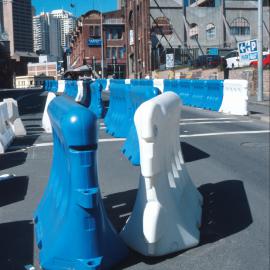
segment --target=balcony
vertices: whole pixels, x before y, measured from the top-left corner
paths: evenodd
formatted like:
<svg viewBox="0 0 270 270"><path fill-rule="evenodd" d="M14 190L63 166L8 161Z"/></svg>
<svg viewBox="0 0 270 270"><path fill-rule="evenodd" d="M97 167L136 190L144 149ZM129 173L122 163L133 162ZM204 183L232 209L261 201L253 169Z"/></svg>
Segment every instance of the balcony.
<svg viewBox="0 0 270 270"><path fill-rule="evenodd" d="M124 20L121 18L106 18L108 19L104 19L103 24L104 25L124 25Z"/></svg>

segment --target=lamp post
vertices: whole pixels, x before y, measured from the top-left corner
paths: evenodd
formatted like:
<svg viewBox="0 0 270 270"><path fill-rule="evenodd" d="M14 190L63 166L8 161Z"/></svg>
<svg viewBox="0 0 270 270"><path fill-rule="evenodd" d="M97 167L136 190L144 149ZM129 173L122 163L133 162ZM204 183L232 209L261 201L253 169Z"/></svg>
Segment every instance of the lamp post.
<svg viewBox="0 0 270 270"><path fill-rule="evenodd" d="M104 78L104 46L103 42L104 44L103 39L103 15L101 11L101 77Z"/></svg>
<svg viewBox="0 0 270 270"><path fill-rule="evenodd" d="M263 0L258 0L258 78L257 97L257 101L261 102L262 100L263 102L263 65L262 61L263 55L262 51L263 39Z"/></svg>
<svg viewBox="0 0 270 270"><path fill-rule="evenodd" d="M92 59L92 66L95 73L96 68L95 70L96 63L95 56L93 56Z"/></svg>

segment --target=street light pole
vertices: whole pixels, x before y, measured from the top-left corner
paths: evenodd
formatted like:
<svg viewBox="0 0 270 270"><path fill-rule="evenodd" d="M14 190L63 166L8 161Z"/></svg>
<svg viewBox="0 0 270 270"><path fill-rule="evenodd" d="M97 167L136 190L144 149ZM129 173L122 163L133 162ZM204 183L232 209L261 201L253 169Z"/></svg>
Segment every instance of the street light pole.
<svg viewBox="0 0 270 270"><path fill-rule="evenodd" d="M258 77L257 96L257 101L261 102L262 100L263 102L263 65L262 61L263 55L262 48L263 50L263 0L258 0Z"/></svg>
<svg viewBox="0 0 270 270"><path fill-rule="evenodd" d="M101 77L104 78L104 51L103 36L103 15L101 11Z"/></svg>

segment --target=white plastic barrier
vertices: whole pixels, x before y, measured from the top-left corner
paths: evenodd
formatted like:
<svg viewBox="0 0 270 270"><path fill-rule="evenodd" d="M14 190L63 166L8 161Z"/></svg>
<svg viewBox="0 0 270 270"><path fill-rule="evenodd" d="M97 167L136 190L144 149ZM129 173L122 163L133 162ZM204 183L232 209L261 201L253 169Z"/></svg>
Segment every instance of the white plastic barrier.
<svg viewBox="0 0 270 270"><path fill-rule="evenodd" d="M246 80L237 80L227 79L229 80L224 80L223 93L223 98L221 106L219 111L225 113L237 115L247 115L248 113L247 107L248 97L248 81Z"/></svg>
<svg viewBox="0 0 270 270"><path fill-rule="evenodd" d="M4 99L4 101L7 105L7 106L9 121L11 125L13 132L15 135L16 136L24 136L26 135L26 131L23 124L21 119L20 118L19 114L17 101L11 98L7 98L9 99Z"/></svg>
<svg viewBox="0 0 270 270"><path fill-rule="evenodd" d="M85 96L85 92L84 85L85 85L83 81L84 80L80 80L76 82L78 83L77 84L78 90L77 95L75 99L76 102L80 102L84 100L82 99L86 97L83 96Z"/></svg>
<svg viewBox="0 0 270 270"><path fill-rule="evenodd" d="M107 83L105 89L105 91L109 91L110 87L110 79L107 79Z"/></svg>
<svg viewBox="0 0 270 270"><path fill-rule="evenodd" d="M65 80L58 80L58 88L57 92L59 93L63 93L65 90Z"/></svg>
<svg viewBox="0 0 270 270"><path fill-rule="evenodd" d="M52 92L48 92L48 93L45 106L43 115L42 120L42 126L46 133L52 133L52 129L49 117L48 112L47 110L50 103L56 96L56 94Z"/></svg>
<svg viewBox="0 0 270 270"><path fill-rule="evenodd" d="M158 88L162 94L164 91L164 79L153 79L153 86Z"/></svg>
<svg viewBox="0 0 270 270"><path fill-rule="evenodd" d="M180 146L179 138L180 100L178 96L171 92L166 92L144 103L137 109L134 119L139 140L140 150L141 169L140 182L136 200L132 213L126 224L120 234L128 246L140 253L147 256L159 256L189 248L198 244L200 235L199 229L201 222L201 213L202 197L193 184L185 168Z"/></svg>
<svg viewBox="0 0 270 270"><path fill-rule="evenodd" d="M0 102L0 153L4 153L7 148L10 144L15 136L15 135L12 129L11 124L9 120L8 110L7 105L5 102Z"/></svg>

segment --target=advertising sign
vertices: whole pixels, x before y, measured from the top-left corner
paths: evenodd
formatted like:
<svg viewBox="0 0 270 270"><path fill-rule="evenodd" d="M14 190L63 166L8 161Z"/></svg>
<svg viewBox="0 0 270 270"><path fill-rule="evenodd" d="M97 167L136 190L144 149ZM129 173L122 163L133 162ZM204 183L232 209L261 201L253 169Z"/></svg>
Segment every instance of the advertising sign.
<svg viewBox="0 0 270 270"><path fill-rule="evenodd" d="M166 68L173 68L174 66L174 54L166 54Z"/></svg>
<svg viewBox="0 0 270 270"><path fill-rule="evenodd" d="M257 60L258 58L258 41L257 39L253 39L248 41L238 42L238 49L240 60L241 61L243 62Z"/></svg>
<svg viewBox="0 0 270 270"><path fill-rule="evenodd" d="M92 38L88 39L88 46L91 47L98 47L102 46L102 40L100 39L90 39Z"/></svg>

